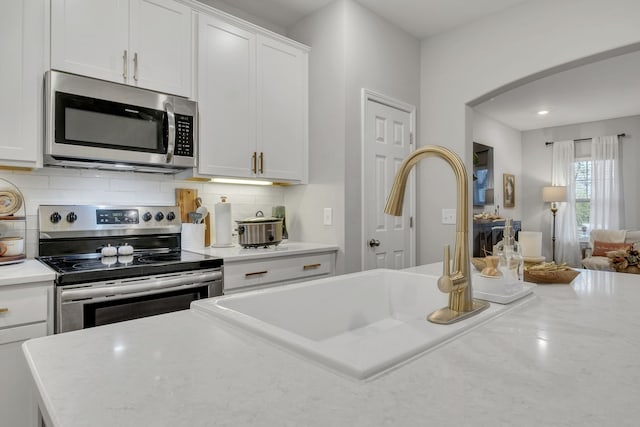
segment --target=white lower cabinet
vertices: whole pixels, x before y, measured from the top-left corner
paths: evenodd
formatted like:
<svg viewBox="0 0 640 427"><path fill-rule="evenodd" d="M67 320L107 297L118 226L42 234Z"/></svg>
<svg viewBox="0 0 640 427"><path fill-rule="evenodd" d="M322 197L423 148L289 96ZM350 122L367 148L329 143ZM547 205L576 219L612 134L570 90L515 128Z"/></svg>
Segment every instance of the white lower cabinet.
<svg viewBox="0 0 640 427"><path fill-rule="evenodd" d="M50 322L51 305L53 290L53 282L39 282L31 284L0 287L0 376L3 390L0 394L0 414L2 418L0 424L15 427L35 427L38 421L37 409L31 377L21 347L22 343L29 339L45 336L51 331Z"/></svg>
<svg viewBox="0 0 640 427"><path fill-rule="evenodd" d="M335 251L317 254L268 258L260 260L242 261L225 264L224 271L224 294L272 286L292 283L335 275Z"/></svg>

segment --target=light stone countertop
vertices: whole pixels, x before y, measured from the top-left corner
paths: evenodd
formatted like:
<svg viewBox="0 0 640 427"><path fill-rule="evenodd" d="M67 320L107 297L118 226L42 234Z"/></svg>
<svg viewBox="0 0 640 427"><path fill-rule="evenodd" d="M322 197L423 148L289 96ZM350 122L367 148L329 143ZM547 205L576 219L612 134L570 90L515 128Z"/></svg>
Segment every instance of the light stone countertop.
<svg viewBox="0 0 640 427"><path fill-rule="evenodd" d="M126 426L418 426L435 425L490 426L636 426L640 417L640 314L640 276L584 270L571 285L542 285L535 288L536 298L372 381L360 382L336 374L243 331L189 310L31 340L24 347L49 427Z"/></svg>
<svg viewBox="0 0 640 427"><path fill-rule="evenodd" d="M0 265L0 286L7 286L45 281L51 281L55 280L56 274L54 271L37 260L33 259L26 259L24 262L16 264Z"/></svg>
<svg viewBox="0 0 640 427"><path fill-rule="evenodd" d="M286 241L276 246L270 246L266 248L244 248L239 245L226 248L220 248L208 247L200 250L186 249L186 250L202 254L216 256L224 259L224 263L229 263L276 257L310 254L324 252L338 251L338 246L325 244L315 243L293 242Z"/></svg>

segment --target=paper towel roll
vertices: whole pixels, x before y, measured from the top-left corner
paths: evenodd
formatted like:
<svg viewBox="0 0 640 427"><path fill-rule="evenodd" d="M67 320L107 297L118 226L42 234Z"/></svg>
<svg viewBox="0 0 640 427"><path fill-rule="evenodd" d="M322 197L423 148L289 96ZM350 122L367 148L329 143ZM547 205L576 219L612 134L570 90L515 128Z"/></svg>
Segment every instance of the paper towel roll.
<svg viewBox="0 0 640 427"><path fill-rule="evenodd" d="M181 230L181 245L183 249L195 249L199 250L204 248L204 243L205 223L192 224L194 223L183 223Z"/></svg>
<svg viewBox="0 0 640 427"><path fill-rule="evenodd" d="M231 208L231 204L226 201L226 196L221 196L221 202L215 204L214 208L215 234L215 243L211 246L218 247L228 247L232 245L232 227Z"/></svg>

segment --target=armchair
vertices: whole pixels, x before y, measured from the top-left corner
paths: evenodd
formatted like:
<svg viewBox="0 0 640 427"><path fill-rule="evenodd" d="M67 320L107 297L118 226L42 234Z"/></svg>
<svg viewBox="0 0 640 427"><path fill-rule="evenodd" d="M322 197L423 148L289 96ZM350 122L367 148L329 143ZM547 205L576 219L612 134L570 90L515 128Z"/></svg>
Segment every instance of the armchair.
<svg viewBox="0 0 640 427"><path fill-rule="evenodd" d="M582 265L585 269L608 271L615 271L609 264L609 259L606 255L607 251L619 249L625 249L639 242L640 242L640 231L612 230L605 230L593 229L590 234L589 245L585 251L585 257L582 261Z"/></svg>

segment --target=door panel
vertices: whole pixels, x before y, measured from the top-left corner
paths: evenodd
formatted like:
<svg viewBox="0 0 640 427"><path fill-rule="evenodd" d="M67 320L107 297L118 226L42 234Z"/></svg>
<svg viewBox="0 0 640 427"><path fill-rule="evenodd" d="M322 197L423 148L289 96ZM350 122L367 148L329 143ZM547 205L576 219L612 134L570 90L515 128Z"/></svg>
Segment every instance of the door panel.
<svg viewBox="0 0 640 427"><path fill-rule="evenodd" d="M191 45L191 21L191 9L187 6L171 0L132 0L131 7L130 54L129 62L130 78L129 83L145 88L187 97L191 96Z"/></svg>
<svg viewBox="0 0 640 427"><path fill-rule="evenodd" d="M402 216L396 217L385 214L384 209L396 172L404 159L412 150L410 137L411 131L411 113L370 100L365 104L364 129L365 138L364 155L364 229L366 246L365 269L376 268L402 269L412 265L414 257L411 242L412 229L408 226L411 213L412 185L407 186L405 200L405 206ZM370 241L378 243L371 246Z"/></svg>
<svg viewBox="0 0 640 427"><path fill-rule="evenodd" d="M199 173L206 174L249 178L253 176L251 156L256 146L255 119L255 51L256 47L255 34L233 26L217 18L199 15L199 52L198 93L200 120L199 159Z"/></svg>
<svg viewBox="0 0 640 427"><path fill-rule="evenodd" d="M52 0L51 7L51 67L55 69L121 83L127 82L125 70L124 54L128 47L128 32L129 4L128 0Z"/></svg>
<svg viewBox="0 0 640 427"><path fill-rule="evenodd" d="M306 168L305 162L307 94L306 81L307 53L279 41L258 35L257 42L257 133L258 137L257 150L263 153L263 159L260 163L261 174L272 179L295 180L304 180L303 172Z"/></svg>

